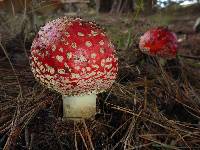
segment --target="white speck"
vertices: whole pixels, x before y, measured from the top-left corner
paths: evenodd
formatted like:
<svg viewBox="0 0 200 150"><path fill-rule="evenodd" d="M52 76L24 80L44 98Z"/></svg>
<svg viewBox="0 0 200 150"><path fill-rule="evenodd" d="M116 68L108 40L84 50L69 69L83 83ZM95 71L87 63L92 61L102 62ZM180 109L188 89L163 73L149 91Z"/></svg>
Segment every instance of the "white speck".
<svg viewBox="0 0 200 150"><path fill-rule="evenodd" d="M103 53L101 54L105 53L105 49L104 48L100 48L100 53Z"/></svg>
<svg viewBox="0 0 200 150"><path fill-rule="evenodd" d="M61 74L65 74L65 70L63 69L58 69L58 73Z"/></svg>
<svg viewBox="0 0 200 150"><path fill-rule="evenodd" d="M86 41L85 44L87 47L91 47L92 45L93 44L89 41Z"/></svg>
<svg viewBox="0 0 200 150"><path fill-rule="evenodd" d="M37 67L38 65L39 67L43 64L39 61L35 63L37 63Z"/></svg>
<svg viewBox="0 0 200 150"><path fill-rule="evenodd" d="M97 73L97 77L99 77L103 75L105 73L98 71Z"/></svg>
<svg viewBox="0 0 200 150"><path fill-rule="evenodd" d="M68 32L64 32L64 33L68 38L70 36Z"/></svg>
<svg viewBox="0 0 200 150"><path fill-rule="evenodd" d="M71 76L72 79L76 78L80 78L80 75L78 74L72 73Z"/></svg>
<svg viewBox="0 0 200 150"><path fill-rule="evenodd" d="M42 81L44 83L45 82L44 78L40 76L41 83Z"/></svg>
<svg viewBox="0 0 200 150"><path fill-rule="evenodd" d="M40 70L36 67L35 71L39 74L40 72Z"/></svg>
<svg viewBox="0 0 200 150"><path fill-rule="evenodd" d="M95 75L97 73L94 71L88 74L90 77Z"/></svg>
<svg viewBox="0 0 200 150"><path fill-rule="evenodd" d="M66 41L65 43L64 41L64 45L67 45L70 44Z"/></svg>
<svg viewBox="0 0 200 150"><path fill-rule="evenodd" d="M87 72L88 71L91 71L91 68L90 67L86 67Z"/></svg>
<svg viewBox="0 0 200 150"><path fill-rule="evenodd" d="M85 35L81 32L76 33L79 35L77 36L83 36Z"/></svg>
<svg viewBox="0 0 200 150"><path fill-rule="evenodd" d="M86 69L84 68L82 68L82 72L85 73Z"/></svg>
<svg viewBox="0 0 200 150"><path fill-rule="evenodd" d="M61 39L62 43L63 42L66 40L63 36Z"/></svg>
<svg viewBox="0 0 200 150"><path fill-rule="evenodd" d="M105 68L110 69L112 68L112 64L108 64L110 65L106 65Z"/></svg>
<svg viewBox="0 0 200 150"><path fill-rule="evenodd" d="M33 57L34 62L37 62L38 61L38 57Z"/></svg>
<svg viewBox="0 0 200 150"><path fill-rule="evenodd" d="M118 60L118 58L113 56L114 60L114 62L117 62Z"/></svg>
<svg viewBox="0 0 200 150"><path fill-rule="evenodd" d="M94 23L90 21L89 24L93 25Z"/></svg>
<svg viewBox="0 0 200 150"><path fill-rule="evenodd" d="M107 58L106 59L107 64L108 62L112 62L112 58L111 57L109 57Z"/></svg>
<svg viewBox="0 0 200 150"><path fill-rule="evenodd" d="M104 67L105 65L105 59L102 59L101 62L101 66Z"/></svg>
<svg viewBox="0 0 200 150"><path fill-rule="evenodd" d="M47 74L46 76L45 76L47 80L51 80L53 77Z"/></svg>
<svg viewBox="0 0 200 150"><path fill-rule="evenodd" d="M104 45L104 41L102 40L98 43L102 46Z"/></svg>
<svg viewBox="0 0 200 150"><path fill-rule="evenodd" d="M71 44L72 48L77 48L77 46L75 42L74 42Z"/></svg>
<svg viewBox="0 0 200 150"><path fill-rule="evenodd" d="M94 58L92 59L96 58L96 53L92 53L91 56L91 58Z"/></svg>
<svg viewBox="0 0 200 150"><path fill-rule="evenodd" d="M69 22L68 24L69 26L73 25L72 22Z"/></svg>
<svg viewBox="0 0 200 150"><path fill-rule="evenodd" d="M99 67L99 66L95 64L96 65L92 65L92 67L98 69Z"/></svg>
<svg viewBox="0 0 200 150"><path fill-rule="evenodd" d="M55 51L56 49L56 45L53 45L52 47L52 51Z"/></svg>
<svg viewBox="0 0 200 150"><path fill-rule="evenodd" d="M62 57L64 56L61 56L57 55L56 58L59 62L62 62L64 58Z"/></svg>
<svg viewBox="0 0 200 150"><path fill-rule="evenodd" d="M62 48L60 48L59 51L63 52L64 49Z"/></svg>
<svg viewBox="0 0 200 150"><path fill-rule="evenodd" d="M92 30L91 29L91 34L94 36L98 35L98 32L96 32Z"/></svg>
<svg viewBox="0 0 200 150"><path fill-rule="evenodd" d="M82 55L75 55L74 57L74 61L79 62L86 62L88 60Z"/></svg>
<svg viewBox="0 0 200 150"><path fill-rule="evenodd" d="M80 70L80 66L75 66L76 71L77 70Z"/></svg>
<svg viewBox="0 0 200 150"><path fill-rule="evenodd" d="M47 52L46 50L46 56L50 55L49 54L48 50Z"/></svg>
<svg viewBox="0 0 200 150"><path fill-rule="evenodd" d="M103 36L105 36L105 34L103 33L100 34Z"/></svg>
<svg viewBox="0 0 200 150"><path fill-rule="evenodd" d="M64 65L66 68L70 68L69 67L65 61Z"/></svg>
<svg viewBox="0 0 200 150"><path fill-rule="evenodd" d="M49 72L52 74L56 73L55 72L54 68L50 67L49 68Z"/></svg>
<svg viewBox="0 0 200 150"><path fill-rule="evenodd" d="M39 67L42 72L46 71L45 70L45 69L43 65L39 65L41 66Z"/></svg>
<svg viewBox="0 0 200 150"><path fill-rule="evenodd" d="M39 53L39 49L37 49L36 48L35 53Z"/></svg>
<svg viewBox="0 0 200 150"><path fill-rule="evenodd" d="M71 52L67 52L67 54L66 55L68 59L71 59L72 55L72 53Z"/></svg>
<svg viewBox="0 0 200 150"><path fill-rule="evenodd" d="M114 48L114 46L110 41L109 46L110 48Z"/></svg>

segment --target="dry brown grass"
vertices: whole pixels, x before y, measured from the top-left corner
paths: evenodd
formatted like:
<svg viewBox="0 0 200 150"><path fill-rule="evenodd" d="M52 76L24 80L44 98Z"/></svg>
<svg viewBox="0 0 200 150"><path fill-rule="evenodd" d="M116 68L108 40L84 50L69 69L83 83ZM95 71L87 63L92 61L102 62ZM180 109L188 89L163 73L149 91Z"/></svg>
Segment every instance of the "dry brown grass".
<svg viewBox="0 0 200 150"><path fill-rule="evenodd" d="M31 72L29 66L10 66L8 59L1 62L0 72L1 86L0 95L1 99L0 104L1 111L0 124L1 124L0 131L2 143L5 149L9 147L23 147L31 149L47 148L52 149L121 149L150 149L154 148L171 149L181 149L179 148L194 149L200 146L200 135L199 120L200 116L199 99L199 89L193 87L188 80L185 71L183 63L172 67L178 67L180 71L175 74L179 74L177 79L172 78L173 74L160 66L154 61L150 62L148 57L145 63L136 65L121 59L126 58L124 51L123 54L119 54L120 60L119 76L116 82L113 86L110 92L100 94L98 100L99 113L97 115L95 120L86 120L86 122L75 124L72 122L65 122L60 119L62 115L61 108L61 98L56 94L41 87L35 82Z"/></svg>

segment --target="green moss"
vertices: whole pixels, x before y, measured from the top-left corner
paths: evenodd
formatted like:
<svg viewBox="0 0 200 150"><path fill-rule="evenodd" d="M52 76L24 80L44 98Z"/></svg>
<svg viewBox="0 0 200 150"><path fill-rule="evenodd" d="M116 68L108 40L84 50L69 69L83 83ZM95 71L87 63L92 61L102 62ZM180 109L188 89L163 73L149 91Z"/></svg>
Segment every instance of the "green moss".
<svg viewBox="0 0 200 150"><path fill-rule="evenodd" d="M123 49L129 47L131 44L133 40L132 39L131 28L127 27L130 29L126 29L126 30L122 28L123 27L119 25L117 26L109 25L105 27L107 33L110 37L114 44L118 46L117 47L120 49Z"/></svg>
<svg viewBox="0 0 200 150"><path fill-rule="evenodd" d="M170 24L174 19L175 18L168 13L161 12L163 13L156 13L156 14L149 17L150 20L156 24L160 26L166 26Z"/></svg>

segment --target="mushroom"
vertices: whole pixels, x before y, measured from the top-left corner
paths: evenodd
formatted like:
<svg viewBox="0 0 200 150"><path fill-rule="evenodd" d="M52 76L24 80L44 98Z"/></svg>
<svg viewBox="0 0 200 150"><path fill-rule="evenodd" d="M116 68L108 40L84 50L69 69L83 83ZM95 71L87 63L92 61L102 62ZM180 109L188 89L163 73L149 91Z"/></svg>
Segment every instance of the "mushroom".
<svg viewBox="0 0 200 150"><path fill-rule="evenodd" d="M104 31L93 22L88 22L78 18L71 18L63 17L49 22L43 27L39 31L32 44L31 51L31 66L35 79L47 87L56 91L62 94L63 104L63 112L64 118L69 118L73 120L79 120L82 118L89 118L95 115L96 111L96 94L103 92L112 86L116 78L118 70L118 60L116 56L114 47Z"/></svg>
<svg viewBox="0 0 200 150"><path fill-rule="evenodd" d="M171 59L176 57L177 53L177 38L175 34L164 27L159 27L148 30L146 33L145 31L144 35L140 38L139 46L140 50L144 53L153 56L157 56L164 59Z"/></svg>

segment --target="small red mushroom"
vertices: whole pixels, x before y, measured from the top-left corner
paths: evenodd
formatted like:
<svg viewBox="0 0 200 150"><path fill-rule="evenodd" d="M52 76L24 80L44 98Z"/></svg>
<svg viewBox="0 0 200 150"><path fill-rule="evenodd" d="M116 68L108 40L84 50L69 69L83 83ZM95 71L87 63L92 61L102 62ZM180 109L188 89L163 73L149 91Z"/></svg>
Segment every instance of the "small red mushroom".
<svg viewBox="0 0 200 150"><path fill-rule="evenodd" d="M161 57L167 59L175 58L177 53L177 44L178 44L176 35L172 32L167 29L167 28L162 27L158 27L149 30L142 36L141 36L139 45L140 49L142 52L152 56L156 56Z"/></svg>
<svg viewBox="0 0 200 150"><path fill-rule="evenodd" d="M88 22L78 18L75 19L64 17L49 22L43 27L39 31L32 44L31 51L31 65L32 71L36 79L44 85L62 94L64 117L71 118L74 120L77 118L89 118L96 113L96 94L104 91L112 86L116 78L118 69L118 63L115 54L115 50L111 42L102 29L93 22Z"/></svg>

